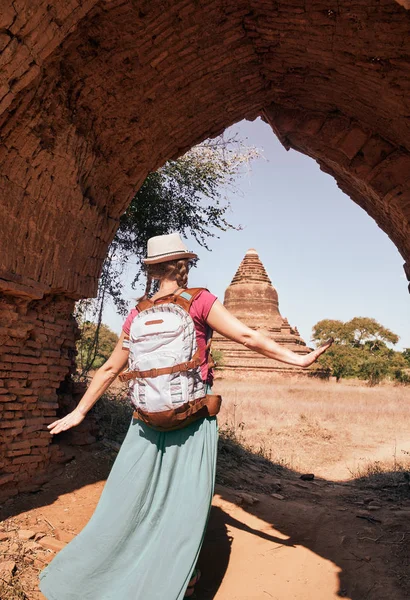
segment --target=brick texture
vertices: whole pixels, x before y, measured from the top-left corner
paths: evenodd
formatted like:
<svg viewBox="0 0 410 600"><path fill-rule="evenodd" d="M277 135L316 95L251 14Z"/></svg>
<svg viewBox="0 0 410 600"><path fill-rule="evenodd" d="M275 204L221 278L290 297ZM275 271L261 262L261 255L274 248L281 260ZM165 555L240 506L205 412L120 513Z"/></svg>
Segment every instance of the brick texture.
<svg viewBox="0 0 410 600"><path fill-rule="evenodd" d="M410 14L407 1L369 0L315 2L258 0L158 0L3 0L0 15L0 289L1 409L5 414L0 432L9 452L24 448L10 445L30 441L27 453L1 457L0 482L11 494L27 485L32 476L52 463L57 444L42 445L46 453L33 452L36 438L44 439L45 427L60 403L58 391L73 367L74 324L70 316L74 299L95 295L98 277L107 248L115 233L121 215L148 172L237 121L262 115L287 148L294 148L314 158L393 240L406 262L406 273L410 274L410 65Z"/></svg>
<svg viewBox="0 0 410 600"><path fill-rule="evenodd" d="M8 250L0 253L0 279L44 293L63 292L71 297L92 296L106 251L126 205L149 171L208 136L213 135L239 119L264 114L279 135L294 111L302 113L306 131L285 132L289 147L295 147L317 159L390 236L406 260L410 254L408 182L410 134L410 67L410 13L397 3L357 0L353 2L278 3L265 0L214 1L193 3L188 1L58 0L6 1L0 18L0 122L2 145L0 152L2 245ZM368 138L370 145L379 139L381 153L372 173L351 172L349 161L354 161ZM315 127L320 127L320 141L315 134Z"/></svg>
<svg viewBox="0 0 410 600"><path fill-rule="evenodd" d="M0 390L0 441L2 452L0 459L0 500L28 488L27 481L31 480L35 489L36 480L52 475L53 464L57 464L64 459L64 454L48 433L47 424L55 420L61 394L64 386L60 383L72 373L74 366L76 325L72 317L73 301L62 296L48 296L42 300L32 300L13 297L2 294L0 298Z"/></svg>

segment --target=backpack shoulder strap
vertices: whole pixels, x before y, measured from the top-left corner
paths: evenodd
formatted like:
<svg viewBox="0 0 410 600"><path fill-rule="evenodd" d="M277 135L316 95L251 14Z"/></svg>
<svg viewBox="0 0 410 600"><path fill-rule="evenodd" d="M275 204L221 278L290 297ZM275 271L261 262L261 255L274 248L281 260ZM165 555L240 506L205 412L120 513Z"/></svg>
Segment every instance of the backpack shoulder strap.
<svg viewBox="0 0 410 600"><path fill-rule="evenodd" d="M167 303L173 303L179 305L188 313L192 303L199 294L201 292L207 288L188 288L166 296L160 298L155 302L149 299L141 300L136 306L137 310L141 312L150 308L156 305Z"/></svg>
<svg viewBox="0 0 410 600"><path fill-rule="evenodd" d="M138 312L142 312L152 307L154 304L151 300L147 299L143 299L145 300L141 300L136 306L136 310L137 308Z"/></svg>
<svg viewBox="0 0 410 600"><path fill-rule="evenodd" d="M200 292L206 290L206 288L190 288L186 289L183 289L182 292L179 292L173 297L172 302L180 306L188 312L193 302Z"/></svg>

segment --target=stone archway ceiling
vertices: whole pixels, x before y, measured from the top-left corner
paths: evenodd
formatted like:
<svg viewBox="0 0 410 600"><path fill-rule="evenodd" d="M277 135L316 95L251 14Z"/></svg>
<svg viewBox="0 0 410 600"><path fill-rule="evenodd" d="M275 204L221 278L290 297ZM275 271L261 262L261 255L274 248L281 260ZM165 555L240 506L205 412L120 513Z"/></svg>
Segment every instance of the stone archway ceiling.
<svg viewBox="0 0 410 600"><path fill-rule="evenodd" d="M318 3L235 0L154 2L123 0L20 1L3 3L0 18L0 66L1 190L0 211L1 227L0 282L4 290L39 298L44 293L61 293L74 298L93 294L106 249L115 232L121 214L149 171L242 118L265 117L286 147L292 147L313 157L377 222L393 240L406 261L410 259L409 217L410 211L410 14L394 0Z"/></svg>

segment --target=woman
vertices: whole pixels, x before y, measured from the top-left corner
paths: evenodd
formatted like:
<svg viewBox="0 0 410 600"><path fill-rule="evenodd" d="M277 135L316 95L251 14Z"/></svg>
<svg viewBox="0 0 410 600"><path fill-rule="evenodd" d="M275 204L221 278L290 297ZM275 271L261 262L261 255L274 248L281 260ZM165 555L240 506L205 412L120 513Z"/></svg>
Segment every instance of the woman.
<svg viewBox="0 0 410 600"><path fill-rule="evenodd" d="M199 417L180 429L169 431L158 431L137 418L133 418L92 517L83 529L53 560L40 574L40 589L48 600L180 600L193 594L194 586L200 575L195 566L203 540L214 489L218 431L216 416ZM209 334L213 330L268 357L293 365L308 367L331 345L332 340L305 356L296 354L259 332L252 330L237 319L207 290L197 291L188 312L195 326L200 375L208 393L212 384L212 372L207 359ZM184 293L187 287L190 262L197 256L188 251L177 233L151 238L148 243L148 255L146 259L147 283L144 302L150 297L152 283L156 280L158 288L147 305L152 306ZM118 343L109 359L95 374L88 389L74 411L48 425L51 434L55 435L81 423L88 411L127 365L130 353L130 328L140 313L138 309L133 309L126 320ZM158 319L146 323L161 323Z"/></svg>

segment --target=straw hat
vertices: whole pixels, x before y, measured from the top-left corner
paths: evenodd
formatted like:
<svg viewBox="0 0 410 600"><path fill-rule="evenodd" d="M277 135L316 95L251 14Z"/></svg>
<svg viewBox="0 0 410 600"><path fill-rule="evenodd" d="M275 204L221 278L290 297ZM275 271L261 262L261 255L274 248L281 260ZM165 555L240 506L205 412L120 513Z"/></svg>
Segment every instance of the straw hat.
<svg viewBox="0 0 410 600"><path fill-rule="evenodd" d="M178 233L171 233L173 234L162 235L153 237L148 240L147 249L147 257L143 260L145 264L155 264L171 260L182 259L193 259L198 257L194 252L189 252Z"/></svg>

